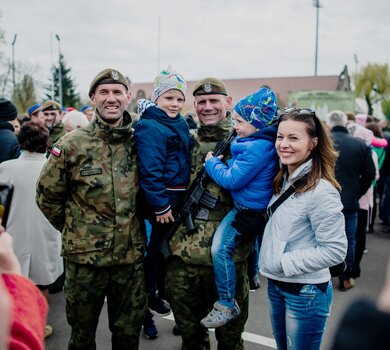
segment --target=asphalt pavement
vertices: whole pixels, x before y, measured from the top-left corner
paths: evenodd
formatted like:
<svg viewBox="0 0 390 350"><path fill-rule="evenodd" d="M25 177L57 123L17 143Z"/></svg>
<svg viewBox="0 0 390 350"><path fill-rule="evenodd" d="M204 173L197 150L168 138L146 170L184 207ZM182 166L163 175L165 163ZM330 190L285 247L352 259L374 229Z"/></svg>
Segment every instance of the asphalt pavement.
<svg viewBox="0 0 390 350"><path fill-rule="evenodd" d="M328 320L322 344L321 350L328 350L339 321L345 309L355 298L363 296L373 299L377 297L383 285L390 248L390 233L381 232L382 227L378 224L374 233L367 235L367 253L363 256L361 277L356 280L356 287L346 292L342 292L337 289L338 279L333 278L334 296L331 315ZM265 278L261 277L262 288L250 294L249 318L245 327L245 332L243 336L245 340L245 349L250 350L254 349L263 350L276 348L268 315L267 290L267 282ZM46 340L46 350L66 350L71 327L66 323L64 294L62 292L51 296L48 323L54 327L54 334ZM162 318L155 317L156 323L160 336L154 340L145 339L141 332L139 349L157 350L164 349L180 350L181 346L181 338L172 334L173 322L172 317ZM111 350L110 335L108 327L106 308L104 307L102 311L96 337L97 350ZM211 349L217 349L214 334L210 330Z"/></svg>

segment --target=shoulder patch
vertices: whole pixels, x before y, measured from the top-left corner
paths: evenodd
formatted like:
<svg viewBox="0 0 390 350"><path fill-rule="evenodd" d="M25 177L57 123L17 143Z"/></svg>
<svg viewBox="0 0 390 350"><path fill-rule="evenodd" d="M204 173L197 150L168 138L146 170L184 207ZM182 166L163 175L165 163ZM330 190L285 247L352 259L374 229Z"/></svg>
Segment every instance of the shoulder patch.
<svg viewBox="0 0 390 350"><path fill-rule="evenodd" d="M51 152L54 156L58 157L60 156L62 151L59 147L55 146L55 148L54 146Z"/></svg>

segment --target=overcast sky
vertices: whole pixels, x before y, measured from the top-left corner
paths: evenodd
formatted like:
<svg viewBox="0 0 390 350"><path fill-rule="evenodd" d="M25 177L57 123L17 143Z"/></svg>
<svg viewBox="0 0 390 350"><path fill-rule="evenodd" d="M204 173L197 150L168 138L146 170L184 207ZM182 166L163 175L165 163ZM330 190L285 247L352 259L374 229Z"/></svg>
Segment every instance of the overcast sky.
<svg viewBox="0 0 390 350"><path fill-rule="evenodd" d="M197 80L209 75L221 78L242 78L300 76L314 75L316 18L316 10L312 0L160 0L2 0L0 26L5 32L6 43L0 46L7 57L11 58L11 42L16 32L15 60L40 66L40 79L47 82L51 61L58 59L58 42L50 39L57 33L61 39L61 49L67 64L71 69L81 95L86 96L90 82L101 69L112 67L124 73L135 83L152 81L158 70L158 62L161 69L170 66L189 80ZM319 19L318 75L338 75L346 63L351 73L356 71L355 54L358 60L358 67L370 63L390 63L390 0L321 0ZM158 50L159 17L160 21L160 50Z"/></svg>

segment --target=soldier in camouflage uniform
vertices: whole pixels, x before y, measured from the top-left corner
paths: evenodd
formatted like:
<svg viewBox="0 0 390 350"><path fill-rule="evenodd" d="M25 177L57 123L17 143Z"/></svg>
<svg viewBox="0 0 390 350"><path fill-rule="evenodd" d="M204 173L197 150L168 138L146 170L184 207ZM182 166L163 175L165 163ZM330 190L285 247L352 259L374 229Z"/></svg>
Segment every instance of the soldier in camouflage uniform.
<svg viewBox="0 0 390 350"><path fill-rule="evenodd" d="M52 149L54 144L63 136L64 136L66 132L64 124L62 122L63 114L61 110L61 106L57 101L50 100L41 105L41 109L44 115L45 124L49 131L48 150L48 156Z"/></svg>
<svg viewBox="0 0 390 350"><path fill-rule="evenodd" d="M210 349L208 330L200 324L201 319L211 310L217 297L211 255L211 243L214 232L222 219L232 207L232 203L229 192L218 186L215 182L211 181L207 187L210 192L220 198L217 207L211 211L202 207L194 222L198 229L196 233L187 236L184 228L177 231L170 243L172 255L167 262L167 286L171 304L177 324L181 327L182 342L182 350ZM226 88L222 81L214 78L207 78L200 81L195 85L193 93L195 100L195 106L201 125L193 134L195 142L192 160L192 171L193 177L202 168L207 153L213 150L218 141L225 139L232 129L232 122L229 110L232 106L232 98L227 95ZM245 348L241 336L248 316L249 284L247 274L247 264L246 260L252 245L248 242L242 242L235 251L234 259L236 268L237 282L236 299L241 310L240 316L226 325L215 330L218 345L218 349L227 349L236 350Z"/></svg>
<svg viewBox="0 0 390 350"><path fill-rule="evenodd" d="M107 69L99 73L91 84L89 95L96 106L96 116L90 125L67 134L55 145L43 170L37 186L37 202L42 211L53 225L62 232L62 254L65 258L66 276L65 282L66 310L67 319L72 329L68 349L96 349L95 334L100 313L106 296L110 331L112 335L112 349L137 349L142 321L146 311L146 297L144 283L143 258L145 247L145 237L143 228L136 209L136 194L139 188L133 135L131 127L131 117L125 110L130 101L131 94L128 90L127 80L117 70Z"/></svg>

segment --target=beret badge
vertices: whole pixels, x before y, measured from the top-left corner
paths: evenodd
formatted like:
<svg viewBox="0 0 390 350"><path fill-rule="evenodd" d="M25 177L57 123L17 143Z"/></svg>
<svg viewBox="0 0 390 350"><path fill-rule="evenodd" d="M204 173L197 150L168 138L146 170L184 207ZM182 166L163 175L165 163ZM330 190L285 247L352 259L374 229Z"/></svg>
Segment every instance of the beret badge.
<svg viewBox="0 0 390 350"><path fill-rule="evenodd" d="M212 87L210 83L205 83L203 87L205 92L208 93L210 93L212 91Z"/></svg>
<svg viewBox="0 0 390 350"><path fill-rule="evenodd" d="M113 70L111 72L112 79L115 80L119 80L119 73L117 71Z"/></svg>

